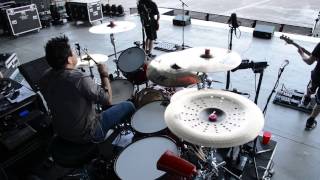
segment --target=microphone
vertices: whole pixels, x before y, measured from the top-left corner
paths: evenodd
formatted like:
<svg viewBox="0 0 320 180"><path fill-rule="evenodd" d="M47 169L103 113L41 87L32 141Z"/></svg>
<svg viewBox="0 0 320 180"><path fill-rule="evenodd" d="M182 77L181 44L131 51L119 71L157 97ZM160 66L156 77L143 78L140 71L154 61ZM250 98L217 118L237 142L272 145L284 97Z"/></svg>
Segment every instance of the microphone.
<svg viewBox="0 0 320 180"><path fill-rule="evenodd" d="M237 17L236 13L232 13L228 21L229 26L233 28L238 28L239 26L237 19Z"/></svg>
<svg viewBox="0 0 320 180"><path fill-rule="evenodd" d="M289 60L286 59L286 61L285 59L280 68L282 70L289 64Z"/></svg>

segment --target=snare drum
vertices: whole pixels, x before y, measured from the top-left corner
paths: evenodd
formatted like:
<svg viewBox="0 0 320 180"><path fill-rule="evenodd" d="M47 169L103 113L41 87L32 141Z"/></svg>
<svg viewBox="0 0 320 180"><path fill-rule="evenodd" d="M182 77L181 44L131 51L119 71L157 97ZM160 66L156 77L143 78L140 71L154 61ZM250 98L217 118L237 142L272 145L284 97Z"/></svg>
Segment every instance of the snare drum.
<svg viewBox="0 0 320 180"><path fill-rule="evenodd" d="M168 150L172 151L174 154L179 155L178 148L174 142L170 139L166 137L149 137L137 141L131 144L124 149L117 158L115 162L114 169L117 176L121 179L126 180L130 179L135 180L146 180L157 179L165 176L166 173L163 171L157 170L157 162L163 153L164 153Z"/></svg>
<svg viewBox="0 0 320 180"><path fill-rule="evenodd" d="M113 105L131 99L133 95L134 87L132 83L127 80L123 79L116 79L110 82L110 83L112 91L112 103Z"/></svg>
<svg viewBox="0 0 320 180"><path fill-rule="evenodd" d="M146 70L147 67L145 63L146 55L143 49L142 49L138 47L132 47L127 49L121 53L118 59L118 64L117 62L118 67L125 77L134 84L139 85L144 83L147 81Z"/></svg>
<svg viewBox="0 0 320 180"><path fill-rule="evenodd" d="M164 119L164 113L167 106L169 102L167 101L155 101L145 105L138 109L132 117L131 122L131 126L138 136L141 135L151 135L158 134L168 128L167 127L167 126Z"/></svg>

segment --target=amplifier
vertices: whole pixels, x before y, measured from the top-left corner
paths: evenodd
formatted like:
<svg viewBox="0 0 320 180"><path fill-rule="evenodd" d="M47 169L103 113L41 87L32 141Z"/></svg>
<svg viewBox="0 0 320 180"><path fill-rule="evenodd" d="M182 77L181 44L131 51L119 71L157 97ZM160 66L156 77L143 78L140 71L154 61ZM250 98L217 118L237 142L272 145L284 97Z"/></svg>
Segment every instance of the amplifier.
<svg viewBox="0 0 320 180"><path fill-rule="evenodd" d="M272 35L273 36L275 29L275 27L271 25L269 25L257 24L253 32L253 36L259 38L267 39L271 39Z"/></svg>
<svg viewBox="0 0 320 180"><path fill-rule="evenodd" d="M70 16L73 20L78 21L87 21L91 23L97 21L102 21L103 18L102 5L100 1L82 1L78 0L80 1L70 1L66 3L66 9L68 16Z"/></svg>
<svg viewBox="0 0 320 180"><path fill-rule="evenodd" d="M36 5L35 4L31 4L31 5L24 6L13 8L6 9L6 13L9 23L12 35L17 36L24 33L36 30L40 30L42 26L40 20Z"/></svg>
<svg viewBox="0 0 320 180"><path fill-rule="evenodd" d="M175 16L173 20L173 24L179 26L186 26L191 24L191 17L186 15L183 17L182 15L178 15L176 16Z"/></svg>

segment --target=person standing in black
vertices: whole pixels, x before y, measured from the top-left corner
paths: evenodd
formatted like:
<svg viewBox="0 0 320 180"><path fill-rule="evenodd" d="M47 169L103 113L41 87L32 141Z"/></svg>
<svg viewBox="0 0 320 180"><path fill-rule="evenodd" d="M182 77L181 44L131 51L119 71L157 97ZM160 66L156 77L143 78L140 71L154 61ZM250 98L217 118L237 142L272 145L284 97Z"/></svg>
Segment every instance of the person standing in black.
<svg viewBox="0 0 320 180"><path fill-rule="evenodd" d="M138 0L138 11L140 15L142 24L145 30L146 36L147 36L146 43L144 48L146 52L149 57L154 57L156 56L152 54L153 45L153 41L157 39L157 31L159 28L159 23L160 15L156 3L151 0Z"/></svg>
<svg viewBox="0 0 320 180"><path fill-rule="evenodd" d="M313 53L307 53L301 48L297 49L302 58L305 63L309 65L313 64L316 60L317 63L316 66L312 72L311 73L311 80L308 85L306 93L302 101L303 105L307 106L310 103L311 99L311 95L316 93L316 104L314 107L312 112L307 120L305 130L310 130L316 127L317 123L315 119L318 115L320 112L320 93L319 89L320 83L320 43L317 44L317 45L312 52Z"/></svg>

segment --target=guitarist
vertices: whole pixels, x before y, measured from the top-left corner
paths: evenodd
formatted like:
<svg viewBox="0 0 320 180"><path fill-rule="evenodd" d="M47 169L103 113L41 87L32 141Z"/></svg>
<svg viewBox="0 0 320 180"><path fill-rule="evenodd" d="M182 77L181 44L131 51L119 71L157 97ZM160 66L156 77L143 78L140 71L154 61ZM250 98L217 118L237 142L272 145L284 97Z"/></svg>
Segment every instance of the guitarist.
<svg viewBox="0 0 320 180"><path fill-rule="evenodd" d="M311 73L311 79L308 85L306 93L304 96L302 103L306 106L310 103L311 99L311 97L310 99L311 94L317 93L316 96L316 104L311 114L306 123L306 127L305 128L306 130L310 130L316 127L317 123L315 119L320 112L320 92L318 87L320 86L320 43L317 44L317 45L311 53L299 46L297 46L298 48L298 52L301 56L304 62L309 65L313 64L316 60L317 63L314 69Z"/></svg>
<svg viewBox="0 0 320 180"><path fill-rule="evenodd" d="M138 0L138 11L141 17L142 23L145 29L145 32L147 37L146 41L145 50L148 56L152 58L156 56L152 54L153 45L153 41L157 39L157 31L159 28L159 23L160 15L156 3L151 0Z"/></svg>

